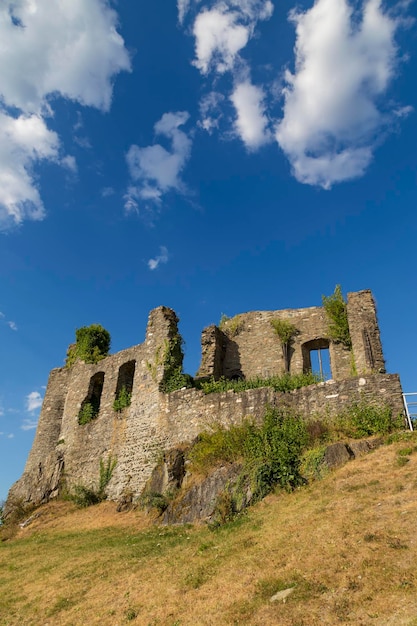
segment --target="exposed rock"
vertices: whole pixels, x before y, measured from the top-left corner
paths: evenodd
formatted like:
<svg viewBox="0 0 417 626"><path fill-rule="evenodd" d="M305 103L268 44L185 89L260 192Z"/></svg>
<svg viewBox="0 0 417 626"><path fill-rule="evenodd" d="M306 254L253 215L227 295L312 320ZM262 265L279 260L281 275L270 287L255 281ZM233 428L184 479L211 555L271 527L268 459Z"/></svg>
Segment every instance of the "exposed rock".
<svg viewBox="0 0 417 626"><path fill-rule="evenodd" d="M184 494L174 500L164 512L162 520L164 524L183 523L192 523L198 521L213 521L217 515L220 521L226 521L226 518L242 510L249 504L252 495L249 488L239 489L239 497L237 497L236 488L241 470L241 465L233 464L215 469L211 474L197 483L184 490Z"/></svg>
<svg viewBox="0 0 417 626"><path fill-rule="evenodd" d="M354 457L353 453L349 449L347 445L343 443L336 443L327 447L325 451L324 458L325 463L327 464L329 468L335 468L341 466Z"/></svg>
<svg viewBox="0 0 417 626"><path fill-rule="evenodd" d="M270 598L270 602L274 602L281 601L285 603L287 597L292 594L295 588L296 587L292 587L278 592L273 596Z"/></svg>

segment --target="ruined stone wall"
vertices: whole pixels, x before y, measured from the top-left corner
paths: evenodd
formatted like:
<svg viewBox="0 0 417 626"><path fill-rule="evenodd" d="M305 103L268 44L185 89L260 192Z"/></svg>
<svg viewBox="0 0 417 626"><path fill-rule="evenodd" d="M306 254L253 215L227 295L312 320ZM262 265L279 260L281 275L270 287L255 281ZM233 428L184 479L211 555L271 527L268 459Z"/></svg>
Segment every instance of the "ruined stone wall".
<svg viewBox="0 0 417 626"><path fill-rule="evenodd" d="M264 416L266 406L290 405L303 416L337 413L349 403L364 397L390 404L395 415L403 411L402 392L398 376L371 372L383 369L383 357L372 294L368 291L348 295L348 311L355 361L360 377L351 377L352 360L350 351L327 340L327 319L322 307L242 314L230 333L226 324L224 332L212 325L203 334L203 357L199 375L265 377L282 372L284 368L281 344L270 323L272 319L290 320L298 331L292 346L290 372L301 372L306 369L309 348L328 342L334 380L307 387L285 394L274 392L272 388L251 389L240 393L229 392L206 395L197 389L186 389L167 394L160 393L160 384L166 373L166 356L171 342L178 338L177 317L171 309L160 307L150 312L145 342L108 357L93 365L77 362L70 369L62 368L51 372L35 438L23 475L10 491L5 512L18 500L37 504L53 497L64 480L70 489L79 484L92 487L98 486L100 460L116 459L117 463L108 488L108 496L116 501L124 494L139 495L163 451L185 442L190 442L204 429L214 422L225 426L238 423L249 416L259 420ZM95 420L80 426L78 419L80 409L91 394L96 380L100 381L100 408ZM112 407L117 391L125 382L132 387L131 405L118 414Z"/></svg>
<svg viewBox="0 0 417 626"><path fill-rule="evenodd" d="M286 369L280 340L271 324L272 320L287 320L298 330L290 343L290 372L294 374L310 370L310 350L329 348L332 379L343 380L354 375L385 371L374 301L370 290L348 294L347 307L348 319L352 340L352 351L329 338L329 321L323 307L316 307L270 311L258 311L240 314L224 323L221 332L216 326L211 326L203 331L202 340L202 365L198 373L200 377L208 376L232 378L251 378L258 377L265 378L282 373Z"/></svg>
<svg viewBox="0 0 417 626"><path fill-rule="evenodd" d="M201 391L190 389L174 392L165 396L160 417L160 426L165 435L166 448L172 447L180 443L191 442L203 430L209 428L211 424L221 424L227 426L240 423L245 418L250 416L257 420L261 420L268 405L274 407L283 405L293 408L301 417L312 418L326 417L338 414L348 405L363 399L381 404L388 404L392 409L394 416L402 414L404 410L401 385L398 375L375 375L337 382L333 380L306 387L286 393L276 392L271 388L259 388L236 393L232 391L206 395Z"/></svg>
<svg viewBox="0 0 417 626"><path fill-rule="evenodd" d="M371 291L365 290L360 292L348 293L347 308L348 319L356 370L358 375L365 374L371 372L385 372L385 364L377 319L375 303Z"/></svg>
<svg viewBox="0 0 417 626"><path fill-rule="evenodd" d="M170 338L177 333L177 317L171 309L160 307L150 313L145 342L106 358L95 364L76 363L69 369L64 368L53 371L50 377L33 446L22 477L11 489L8 502L15 500L38 503L48 499L64 479L69 489L78 483L87 486L98 486L100 459L106 462L110 457L118 460L109 489L109 496L117 498L126 488L138 493L152 470L156 453L160 448L160 434L158 425L159 405L161 397L159 386L165 371L164 362L165 354ZM131 405L118 414L113 409L120 368L133 360L135 364ZM83 402L88 398L91 380L98 374L104 377L99 412L96 418L86 425L78 424L78 415Z"/></svg>

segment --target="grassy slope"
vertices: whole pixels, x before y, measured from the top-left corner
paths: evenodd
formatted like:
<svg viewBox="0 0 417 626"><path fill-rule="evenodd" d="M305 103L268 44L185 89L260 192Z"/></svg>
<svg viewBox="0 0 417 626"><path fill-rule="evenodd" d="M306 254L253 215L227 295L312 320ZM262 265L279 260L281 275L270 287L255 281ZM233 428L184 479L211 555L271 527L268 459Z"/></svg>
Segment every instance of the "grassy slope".
<svg viewBox="0 0 417 626"><path fill-rule="evenodd" d="M270 496L236 521L216 531L201 527L154 527L142 512L116 514L112 502L78 511L67 503L54 503L40 509L40 516L12 540L0 544L0 625L120 625L129 623L149 625L189 626L246 624L264 626L312 626L316 624L340 624L417 625L417 441L408 441L386 446L333 472L322 481L291 494L281 493ZM284 602L270 603L273 593L294 585L296 591Z"/></svg>

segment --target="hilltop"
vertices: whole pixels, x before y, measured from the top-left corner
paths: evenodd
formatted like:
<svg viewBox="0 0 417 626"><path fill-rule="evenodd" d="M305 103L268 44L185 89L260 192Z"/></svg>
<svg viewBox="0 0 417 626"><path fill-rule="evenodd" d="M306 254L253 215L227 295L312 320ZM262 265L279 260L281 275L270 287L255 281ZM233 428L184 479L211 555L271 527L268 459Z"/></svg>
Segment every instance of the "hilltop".
<svg viewBox="0 0 417 626"><path fill-rule="evenodd" d="M193 626L248 624L254 625L311 626L315 624L417 625L416 575L417 549L415 522L417 515L417 437L413 432L395 436L397 440L328 474L324 479L290 493L277 491L231 522L213 530L203 526L159 527L143 510L117 514L115 503L107 502L81 511L68 502L52 502L38 509L38 516L13 539L0 544L2 594L0 598L0 624L5 626L49 624L54 626L92 624L111 625L131 623L144 625ZM270 601L277 592L292 588L292 593L284 600Z"/></svg>

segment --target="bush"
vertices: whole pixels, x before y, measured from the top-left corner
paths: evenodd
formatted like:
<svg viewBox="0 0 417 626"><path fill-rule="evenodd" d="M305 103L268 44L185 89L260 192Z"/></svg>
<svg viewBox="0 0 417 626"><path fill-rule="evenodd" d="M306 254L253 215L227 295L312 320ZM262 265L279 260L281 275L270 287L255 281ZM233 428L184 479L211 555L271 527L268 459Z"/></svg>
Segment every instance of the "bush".
<svg viewBox="0 0 417 626"><path fill-rule="evenodd" d="M354 438L360 438L380 434L388 434L393 431L403 427L403 423L393 419L391 408L387 405L379 405L362 400L352 404L343 411L338 417L338 426L341 431L348 436Z"/></svg>
<svg viewBox="0 0 417 626"><path fill-rule="evenodd" d="M178 367L170 371L169 375L166 376L160 385L160 390L164 393L168 393L184 388L193 388L193 378L188 374L182 373L182 367Z"/></svg>
<svg viewBox="0 0 417 626"><path fill-rule="evenodd" d="M82 406L79 412L78 417L78 421L79 425L85 425L91 422L97 415L99 411L95 407L92 402L85 402Z"/></svg>
<svg viewBox="0 0 417 626"><path fill-rule="evenodd" d="M334 342L343 344L346 348L351 349L352 345L348 322L346 302L344 300L340 285L336 285L334 293L330 296L322 296L322 303L330 323L328 327L329 336Z"/></svg>
<svg viewBox="0 0 417 626"><path fill-rule="evenodd" d="M255 500L262 498L276 486L290 490L303 482L300 472L300 460L301 454L308 441L308 437L304 421L287 410L269 408L261 425L256 425L252 420L247 420L240 425L226 429L218 424L211 432L202 433L188 455L191 465L197 470L206 473L217 464L227 462L238 462L242 464L242 471L239 482L243 484L249 482Z"/></svg>
<svg viewBox="0 0 417 626"><path fill-rule="evenodd" d="M109 354L111 340L109 332L99 324L93 324L89 326L82 327L76 330L76 343L70 345L67 352L66 367L70 367L79 359L87 363L97 363Z"/></svg>
<svg viewBox="0 0 417 626"><path fill-rule="evenodd" d="M113 411L120 412L131 404L131 393L128 392L125 386L122 386L115 399L113 403Z"/></svg>

